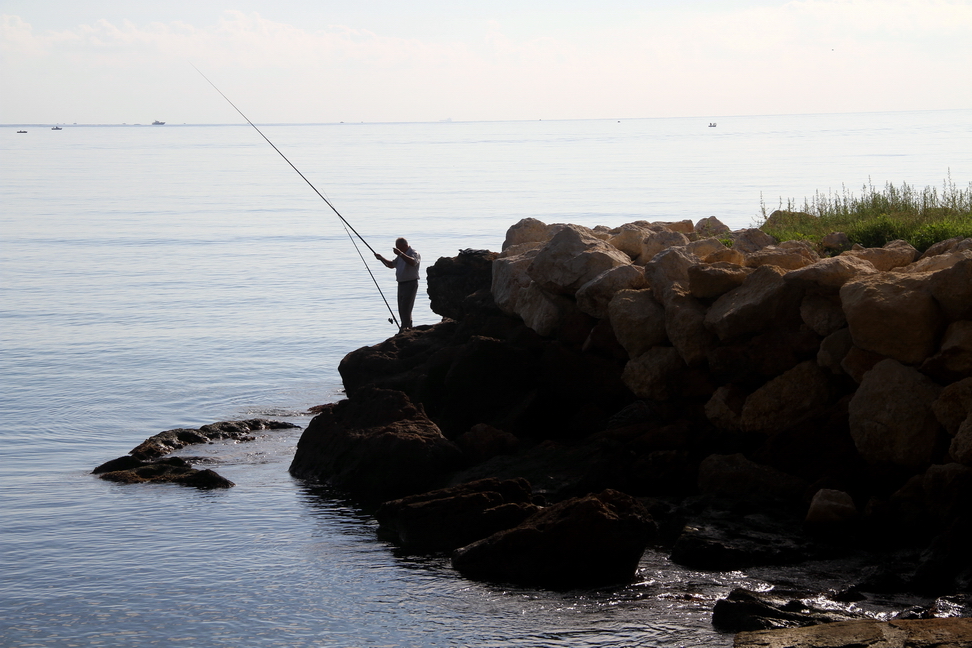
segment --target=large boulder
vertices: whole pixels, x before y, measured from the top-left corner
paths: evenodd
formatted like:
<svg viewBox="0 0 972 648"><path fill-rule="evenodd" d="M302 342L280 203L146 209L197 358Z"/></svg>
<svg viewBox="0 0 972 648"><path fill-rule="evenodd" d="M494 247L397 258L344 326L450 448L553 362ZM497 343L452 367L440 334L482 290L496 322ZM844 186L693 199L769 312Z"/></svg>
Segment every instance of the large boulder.
<svg viewBox="0 0 972 648"><path fill-rule="evenodd" d="M625 289L616 293L609 303L608 311L609 319L617 341L624 347L630 358L638 357L652 347L662 344L666 341L665 309L658 303L651 290L637 290Z"/></svg>
<svg viewBox="0 0 972 648"><path fill-rule="evenodd" d="M603 319L609 316L608 306L615 295L618 291L628 289L638 290L647 286L643 268L633 265L622 265L603 272L579 288L576 294L577 307L582 311L598 319Z"/></svg>
<svg viewBox="0 0 972 648"><path fill-rule="evenodd" d="M512 315L516 313L521 293L533 282L527 271L539 250L534 249L521 254L495 259L492 265L491 292L496 306L506 313Z"/></svg>
<svg viewBox="0 0 972 648"><path fill-rule="evenodd" d="M922 372L935 378L941 382L946 383L972 376L972 320L959 320L951 323L945 331L939 352L925 361L921 367Z"/></svg>
<svg viewBox="0 0 972 648"><path fill-rule="evenodd" d="M553 337L568 318L577 309L574 301L562 295L551 293L541 288L536 282L532 282L520 292L516 303L515 314L519 316L528 327L540 335L546 337Z"/></svg>
<svg viewBox="0 0 972 648"><path fill-rule="evenodd" d="M461 319L470 312L470 307L465 303L468 296L482 289L490 287L492 279L492 263L497 258L497 253L486 250L460 249L457 257L441 257L427 271L427 284L430 301L430 308L439 315L457 320Z"/></svg>
<svg viewBox="0 0 972 648"><path fill-rule="evenodd" d="M857 519L858 513L856 506L852 498L848 493L839 490L822 488L817 491L811 501L805 520L807 524L819 528L846 528L847 524Z"/></svg>
<svg viewBox="0 0 972 648"><path fill-rule="evenodd" d="M763 502L795 503L801 501L807 485L803 480L766 465L756 463L748 459L741 453L730 455L711 455L700 463L698 477L698 488L701 493L722 497Z"/></svg>
<svg viewBox="0 0 972 648"><path fill-rule="evenodd" d="M972 412L966 418L959 426L949 445L949 455L957 462L967 466L972 466Z"/></svg>
<svg viewBox="0 0 972 648"><path fill-rule="evenodd" d="M376 388L362 388L353 398L324 406L321 412L310 423L300 438L289 472L295 477L328 483L367 501L383 501L431 489L439 485L446 475L458 467L462 452L443 436L440 430L426 415L421 405L415 406L404 393Z"/></svg>
<svg viewBox="0 0 972 648"><path fill-rule="evenodd" d="M842 255L857 257L869 262L879 271L886 271L906 266L914 262L919 254L915 248L902 239L889 242L880 248L868 248L854 249L843 252Z"/></svg>
<svg viewBox="0 0 972 648"><path fill-rule="evenodd" d="M705 237L723 237L731 233L731 229L714 216L701 219L696 223L694 228L696 233L700 236Z"/></svg>
<svg viewBox="0 0 972 648"><path fill-rule="evenodd" d="M508 248L526 243L543 242L547 241L558 228L563 226L553 225L548 225L534 218L525 218L510 227L507 231L506 237L502 246L504 252Z"/></svg>
<svg viewBox="0 0 972 648"><path fill-rule="evenodd" d="M567 225L561 230L539 251L528 269L528 274L541 288L548 292L573 297L579 288L606 270L631 263L630 258L624 253L593 235L590 230L574 225Z"/></svg>
<svg viewBox="0 0 972 648"><path fill-rule="evenodd" d="M790 427L809 417L819 413L827 404L830 399L831 389L827 373L812 360L803 362L763 385L749 396L746 400L741 413L740 426L744 431L769 433Z"/></svg>
<svg viewBox="0 0 972 648"><path fill-rule="evenodd" d="M933 403L933 410L938 420L949 435L955 436L960 426L972 412L972 376L944 387L938 399Z"/></svg>
<svg viewBox="0 0 972 648"><path fill-rule="evenodd" d="M757 228L750 228L732 232L728 235L732 242L732 248L744 254L749 254L776 243L776 239Z"/></svg>
<svg viewBox="0 0 972 648"><path fill-rule="evenodd" d="M803 246L794 246L786 247L770 245L746 255L746 266L755 268L764 265L773 265L788 270L795 270L809 265L818 260L815 254Z"/></svg>
<svg viewBox="0 0 972 648"><path fill-rule="evenodd" d="M705 325L706 308L699 300L690 295L672 294L665 308L665 328L669 341L679 353L686 365L693 367L701 366L707 361L708 353L715 345L716 337Z"/></svg>
<svg viewBox="0 0 972 648"><path fill-rule="evenodd" d="M385 502L374 512L379 525L379 534L412 551L421 552L451 551L498 532L518 525L539 509L532 501L531 487L525 479L503 480L488 478Z"/></svg>
<svg viewBox="0 0 972 648"><path fill-rule="evenodd" d="M456 550L452 558L453 567L467 577L483 580L514 583L522 585L561 588L585 587L628 582L634 577L639 561L654 533L654 524L643 505L629 495L609 489L600 493L569 499L541 510L516 527L498 533Z"/></svg>
<svg viewBox="0 0 972 648"><path fill-rule="evenodd" d="M608 240L609 243L626 254L633 260L638 258L641 254L643 241L652 231L633 223L629 223L621 226Z"/></svg>
<svg viewBox="0 0 972 648"><path fill-rule="evenodd" d="M700 263L699 258L690 252L684 247L674 247L662 251L655 255L645 266L645 275L649 286L653 291L656 299L661 303L666 305L671 296L689 293L689 268Z"/></svg>
<svg viewBox="0 0 972 648"><path fill-rule="evenodd" d="M860 275L870 275L878 273L877 269L867 261L854 257L837 256L820 260L815 263L787 273L785 280L793 285L821 292L836 292L847 282Z"/></svg>
<svg viewBox="0 0 972 648"><path fill-rule="evenodd" d="M840 290L841 301L855 345L867 350L893 358L907 364L919 364L934 353L943 324L941 308L930 292L927 277L889 273L857 277L845 283Z"/></svg>
<svg viewBox="0 0 972 648"><path fill-rule="evenodd" d="M688 268L689 290L693 296L703 299L714 299L741 285L748 275L752 273L754 269L731 263L718 262L697 264Z"/></svg>
<svg viewBox="0 0 972 648"><path fill-rule="evenodd" d="M800 307L800 314L804 323L816 333L821 336L827 336L845 327L847 323L846 318L840 302L836 295L809 293L804 298Z"/></svg>
<svg viewBox="0 0 972 648"><path fill-rule="evenodd" d="M658 231L652 232L643 238L640 254L637 260L639 264L644 265L653 259L655 255L669 248L685 246L690 242L686 234L666 229Z"/></svg>
<svg viewBox="0 0 972 648"><path fill-rule="evenodd" d="M849 405L850 431L860 455L870 464L888 464L916 468L927 466L934 460L940 427L932 407L942 388L914 369L889 358L878 363L865 374Z"/></svg>
<svg viewBox="0 0 972 648"><path fill-rule="evenodd" d="M678 351L674 347L656 346L629 361L625 366L622 376L623 383L638 397L661 401L672 399L680 393L677 377L686 367Z"/></svg>
<svg viewBox="0 0 972 648"><path fill-rule="evenodd" d="M951 255L956 260L954 264L947 268L934 273L929 277L928 289L939 304L949 321L972 319L972 249L967 249ZM969 241L972 246L972 239L964 239Z"/></svg>
<svg viewBox="0 0 972 648"><path fill-rule="evenodd" d="M786 283L783 278L786 271L776 266L766 265L758 268L746 278L742 285L721 296L709 309L705 318L705 324L723 340L745 334L755 333L798 316L798 310L803 292Z"/></svg>

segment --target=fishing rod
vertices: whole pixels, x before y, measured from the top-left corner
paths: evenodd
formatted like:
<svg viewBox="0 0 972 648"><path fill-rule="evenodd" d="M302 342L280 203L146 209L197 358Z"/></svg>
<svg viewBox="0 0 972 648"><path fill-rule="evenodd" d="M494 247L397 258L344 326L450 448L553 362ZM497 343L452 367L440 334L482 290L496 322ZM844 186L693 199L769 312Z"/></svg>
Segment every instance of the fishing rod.
<svg viewBox="0 0 972 648"><path fill-rule="evenodd" d="M204 74L195 66L195 65L189 63L263 138L298 174L341 220L355 248L362 260L392 317L388 321L400 327L397 319L367 263L350 233L353 232L370 251L377 256L376 252L367 242L341 214L333 205L310 181L237 106Z"/></svg>

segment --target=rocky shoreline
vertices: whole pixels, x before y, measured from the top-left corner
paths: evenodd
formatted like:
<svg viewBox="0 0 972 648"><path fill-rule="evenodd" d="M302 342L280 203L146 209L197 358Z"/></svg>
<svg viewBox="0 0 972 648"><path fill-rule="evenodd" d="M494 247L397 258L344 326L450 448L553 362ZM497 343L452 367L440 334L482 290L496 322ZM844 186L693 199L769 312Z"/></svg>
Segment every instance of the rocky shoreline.
<svg viewBox="0 0 972 648"><path fill-rule="evenodd" d="M454 567L469 577L568 588L631 578L639 554L649 545L667 547L674 562L701 569L724 570L859 554L870 556L868 569L847 576L847 592L915 591L930 597L952 597L948 614L924 610L924 616L967 616L972 576L972 288L972 239L943 241L921 254L902 240L866 250L830 236L823 251L799 241L777 242L758 229L731 232L715 219L674 223L635 222L617 228L550 225L528 218L510 228L501 251L466 250L427 269L431 308L444 319L349 353L339 366L348 399L322 407L302 435L290 471L294 476L329 484L377 507L383 533L411 551L453 551ZM783 621L748 621L733 629L796 627L821 621L795 612Z"/></svg>

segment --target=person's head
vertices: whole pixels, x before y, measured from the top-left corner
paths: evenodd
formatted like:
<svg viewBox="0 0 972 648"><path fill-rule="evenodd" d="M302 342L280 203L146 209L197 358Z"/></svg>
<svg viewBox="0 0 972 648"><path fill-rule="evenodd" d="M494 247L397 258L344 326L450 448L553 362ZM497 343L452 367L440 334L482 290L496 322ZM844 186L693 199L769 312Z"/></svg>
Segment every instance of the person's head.
<svg viewBox="0 0 972 648"><path fill-rule="evenodd" d="M406 239L400 236L396 241L396 248L405 253L408 249L408 244Z"/></svg>

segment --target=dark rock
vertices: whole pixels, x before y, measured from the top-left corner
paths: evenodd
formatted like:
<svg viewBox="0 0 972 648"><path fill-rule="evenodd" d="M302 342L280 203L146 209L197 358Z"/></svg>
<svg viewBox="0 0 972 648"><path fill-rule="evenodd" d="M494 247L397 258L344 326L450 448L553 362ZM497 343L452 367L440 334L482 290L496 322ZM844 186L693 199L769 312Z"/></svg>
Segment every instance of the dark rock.
<svg viewBox="0 0 972 648"><path fill-rule="evenodd" d="M535 586L559 588L585 587L627 582L633 578L639 561L655 531L654 525L644 507L635 499L618 491L606 490L599 494L570 499L537 512L517 527L503 531L456 550L451 563L462 574L470 578Z"/></svg>
<svg viewBox="0 0 972 648"><path fill-rule="evenodd" d="M188 445L204 443L225 439L233 439L241 441L253 441L252 431L287 429L299 427L291 423L264 419L250 419L240 421L226 421L205 425L197 429L181 428L165 431L148 438L130 452L133 457L140 460L147 460L163 456Z"/></svg>
<svg viewBox="0 0 972 648"><path fill-rule="evenodd" d="M529 483L524 479L509 480L485 479L383 503L374 514L379 523L379 534L396 542L411 551L425 552L450 551L521 523L539 509L532 502L532 496Z"/></svg>
<svg viewBox="0 0 972 648"><path fill-rule="evenodd" d="M717 571L727 571L760 565L774 565L795 563L814 557L814 543L800 533L799 521L786 522L759 514L743 516L729 515L718 518L709 517L686 525L674 545L670 557L673 562L690 568Z"/></svg>
<svg viewBox="0 0 972 648"><path fill-rule="evenodd" d="M717 601L713 609L712 624L716 629L726 632L736 632L801 627L825 623L855 620L866 618L862 613L856 613L846 610L829 609L810 605L798 598L792 598L773 592L758 593L736 587L724 598Z"/></svg>
<svg viewBox="0 0 972 648"><path fill-rule="evenodd" d="M486 250L463 249L455 258L440 257L427 271L427 284L431 310L444 317L459 320L471 313L471 307L465 303L468 297L483 289L489 290L492 279L492 262L499 254Z"/></svg>
<svg viewBox="0 0 972 648"><path fill-rule="evenodd" d="M771 467L755 463L740 453L730 455L710 455L699 465L699 492L728 498L787 503L801 503L808 485L803 480Z"/></svg>
<svg viewBox="0 0 972 648"><path fill-rule="evenodd" d="M458 467L462 452L443 436L440 430L426 415L421 405L415 406L403 392L363 387L353 400L344 400L329 406L312 420L302 435L289 471L296 477L323 482L348 491L363 500L379 502L429 490L440 486L446 476Z"/></svg>
<svg viewBox="0 0 972 648"><path fill-rule="evenodd" d="M456 439L456 443L462 450L467 459L472 462L478 463L498 455L508 455L515 454L520 445L519 439L514 435L485 424L478 424Z"/></svg>
<svg viewBox="0 0 972 648"><path fill-rule="evenodd" d="M179 457L170 457L149 461L141 461L130 456L126 456L109 461L94 469L93 474L98 474L100 478L109 481L123 483L177 483L204 489L233 487L234 483L209 469L199 470L192 468L188 462Z"/></svg>

